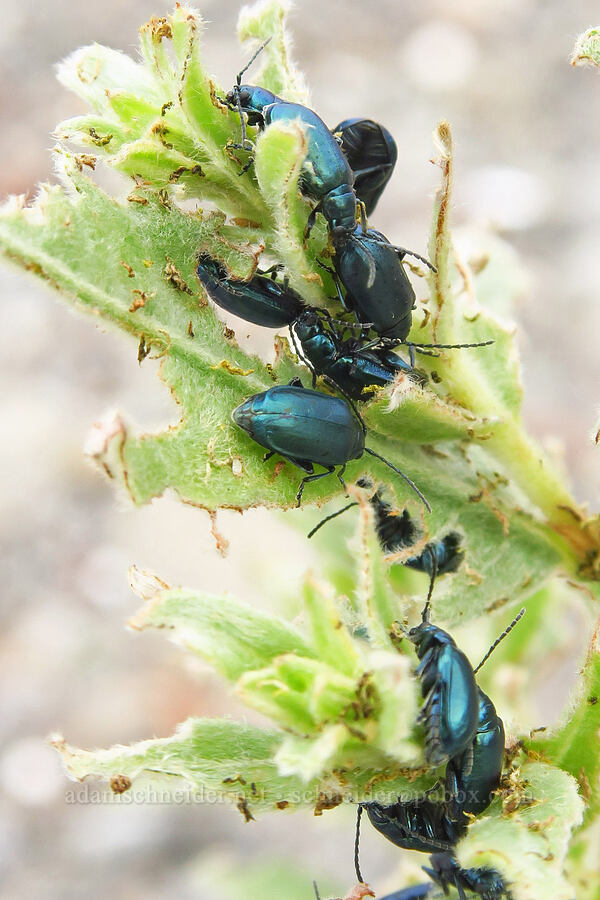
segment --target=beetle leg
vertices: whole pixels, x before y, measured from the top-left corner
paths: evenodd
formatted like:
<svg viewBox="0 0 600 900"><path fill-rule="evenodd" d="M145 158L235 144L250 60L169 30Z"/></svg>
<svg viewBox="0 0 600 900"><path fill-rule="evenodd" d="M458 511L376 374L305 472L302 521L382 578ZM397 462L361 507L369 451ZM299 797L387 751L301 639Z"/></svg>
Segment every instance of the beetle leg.
<svg viewBox="0 0 600 900"><path fill-rule="evenodd" d="M437 792L437 791L442 785L441 780L440 782L439 777L431 788L427 789L423 793L423 797L428 797L433 794Z"/></svg>
<svg viewBox="0 0 600 900"><path fill-rule="evenodd" d="M346 496L348 495L347 487L343 477L346 467L346 463L344 463L338 471L337 474L338 479L345 492Z"/></svg>
<svg viewBox="0 0 600 900"><path fill-rule="evenodd" d="M228 141L226 144L226 149L233 149L242 150L248 152L253 152L255 148L254 143L248 139L241 142L234 142Z"/></svg>
<svg viewBox="0 0 600 900"><path fill-rule="evenodd" d="M297 376L295 376L289 381L288 386L301 387L303 387L301 379Z"/></svg>
<svg viewBox="0 0 600 900"><path fill-rule="evenodd" d="M267 461L275 455L275 451L271 450L266 453L263 457L263 462Z"/></svg>
<svg viewBox="0 0 600 900"><path fill-rule="evenodd" d="M367 220L366 207L363 201L359 200L357 201L360 212L360 216L361 228L365 234L368 230L368 224Z"/></svg>
<svg viewBox="0 0 600 900"><path fill-rule="evenodd" d="M345 310L349 310L342 290L341 282L335 270L332 277L336 289L337 297L339 301ZM356 315L357 321L359 321L357 316Z"/></svg>
<svg viewBox="0 0 600 900"><path fill-rule="evenodd" d="M472 742L466 749L464 753L462 762L463 772L464 776L469 776L472 770L474 757L474 746Z"/></svg>
<svg viewBox="0 0 600 900"><path fill-rule="evenodd" d="M324 381L328 383L338 390L344 397L348 403L356 417L362 430L364 435L366 435L367 431L365 423L354 402L350 395L338 384L332 379L326 376L322 376Z"/></svg>
<svg viewBox="0 0 600 900"><path fill-rule="evenodd" d="M311 231L315 223L317 214L320 210L322 205L322 201L319 201L312 210L307 221L307 223L304 230L303 239L304 246L306 246Z"/></svg>
<svg viewBox="0 0 600 900"><path fill-rule="evenodd" d="M256 274L259 275L271 275L272 280L276 280L277 272L284 268L283 264L277 263L272 265L265 270L257 269ZM283 284L287 288L285 277Z"/></svg>
<svg viewBox="0 0 600 900"><path fill-rule="evenodd" d="M307 483L318 480L329 475L333 474L335 470L335 466L327 466L327 471L322 473L317 473L310 475L304 477L301 482L296 496L297 502L297 507L300 507L304 488Z"/></svg>
<svg viewBox="0 0 600 900"><path fill-rule="evenodd" d="M394 167L394 164L390 163L379 163L379 164L358 169L354 169L355 182L359 177L366 175L383 172Z"/></svg>
<svg viewBox="0 0 600 900"><path fill-rule="evenodd" d="M317 258L315 261L319 267L325 270L335 277L336 273L334 268L329 266L322 262Z"/></svg>
<svg viewBox="0 0 600 900"><path fill-rule="evenodd" d="M239 176L241 176L247 172L251 167L253 164L255 159L254 155L251 155L246 163L243 167L239 174Z"/></svg>
<svg viewBox="0 0 600 900"><path fill-rule="evenodd" d="M466 895L462 884L458 877L455 878L454 884L457 889L459 897L459 900L466 900Z"/></svg>

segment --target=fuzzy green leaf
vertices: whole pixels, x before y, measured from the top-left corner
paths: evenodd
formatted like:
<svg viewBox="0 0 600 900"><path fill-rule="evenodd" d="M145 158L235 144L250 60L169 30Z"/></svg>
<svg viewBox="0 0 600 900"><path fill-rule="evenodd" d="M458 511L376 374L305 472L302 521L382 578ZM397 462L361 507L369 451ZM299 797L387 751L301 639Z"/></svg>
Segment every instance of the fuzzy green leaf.
<svg viewBox="0 0 600 900"><path fill-rule="evenodd" d="M563 721L551 735L538 737L528 745L531 750L552 761L574 777L578 781L585 804L586 822L591 823L600 813L600 625L598 625L591 640L587 656L576 689L576 697L564 716Z"/></svg>
<svg viewBox="0 0 600 900"><path fill-rule="evenodd" d="M574 779L560 769L538 762L525 762L518 773L524 798L530 805L519 806L515 811L501 815L498 802L492 806L489 814L479 818L470 826L466 837L458 844L457 857L463 867L489 867L499 871L508 885L512 895L520 900L537 900L549 896L562 900L572 900L573 890L566 879L564 870L569 839L574 828L581 824L582 802Z"/></svg>
<svg viewBox="0 0 600 900"><path fill-rule="evenodd" d="M314 588L307 588L306 636L275 617L266 616L239 602L169 587L154 576L133 570L132 585L147 603L130 623L135 628L170 628L176 641L201 656L232 683L245 703L275 720L285 731L263 731L232 723L190 719L172 738L143 742L132 747L88 752L57 743L70 774L78 779L91 775L111 780L120 775L132 780L143 776L146 784L166 775L177 776L195 790L217 791L237 801L242 795L252 808L271 809L275 804L328 806L347 799L377 795L382 772L386 798L392 791L417 792L423 785L415 779L422 773L422 756L414 725L417 709L417 687L412 675L412 660L394 650L376 651L361 637L354 637L343 621L343 597L337 601L330 595L325 609L318 608ZM327 632L336 631L336 650L329 663L317 659ZM369 601L372 625L378 625L378 605Z"/></svg>
<svg viewBox="0 0 600 900"><path fill-rule="evenodd" d="M300 799L311 792L299 779L278 776L273 757L281 742L281 735L275 732L227 720L205 719L189 719L180 725L172 737L141 742L128 747L116 746L109 750L86 751L71 747L58 736L52 743L60 753L68 773L73 779L82 780L92 775L109 781L120 776L132 781L144 775L144 782L163 786L165 776L177 778L176 785L197 793L199 802L209 796L226 798L236 803L244 797L252 808L271 809L293 787ZM260 792L253 797L252 784L260 786Z"/></svg>
<svg viewBox="0 0 600 900"><path fill-rule="evenodd" d="M376 547L372 554L380 559L362 562L365 573L357 593L358 605L369 610L366 620L373 635L384 635L386 652L374 651L361 635L353 637L351 624L345 622L344 598L337 598L310 580L305 589L305 635L274 616L268 616L243 603L227 597L218 598L179 588L173 590L154 576L132 569L131 586L147 603L129 623L134 628L169 628L175 641L201 656L234 685L244 703L269 717L296 737L287 737L275 758L283 773L298 775L305 780L324 775L326 769L353 770L356 753L360 751L364 766L373 774L385 754L402 766L420 764L412 724L416 715L416 686L411 675L411 661L392 648L383 623L401 614L397 602L393 613L390 599L384 608L377 597L385 587L367 573L380 563L381 552ZM346 778L346 790L363 791L365 781L354 773ZM405 715L412 708L414 716Z"/></svg>
<svg viewBox="0 0 600 900"><path fill-rule="evenodd" d="M238 37L241 42L253 38L263 42L270 37L269 42L257 61L257 69L252 82L262 85L277 95L284 97L288 101L309 105L308 91L303 75L291 61L290 50L290 41L285 25L285 18L292 5L282 0L267 0L241 9L238 20Z"/></svg>
<svg viewBox="0 0 600 900"><path fill-rule="evenodd" d="M235 681L244 673L264 666L283 653L297 653L303 656L312 656L313 652L299 632L277 617L263 613L227 597L207 595L181 589L169 589L159 580L140 572L135 568L130 571L132 588L148 601L137 616L128 623L136 629L163 628L171 630L173 639L206 660L225 678Z"/></svg>

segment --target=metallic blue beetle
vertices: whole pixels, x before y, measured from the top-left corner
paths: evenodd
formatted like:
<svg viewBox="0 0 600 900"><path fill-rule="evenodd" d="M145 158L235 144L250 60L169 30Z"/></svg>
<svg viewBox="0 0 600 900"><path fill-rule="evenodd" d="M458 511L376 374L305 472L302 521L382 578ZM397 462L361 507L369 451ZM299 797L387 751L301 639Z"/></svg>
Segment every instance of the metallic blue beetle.
<svg viewBox="0 0 600 900"><path fill-rule="evenodd" d="M453 843L446 829L446 811L445 804L425 797L419 797L408 801L403 801L399 798L398 802L386 805L373 801L360 804L361 808L365 810L373 826L395 845L404 849L430 853L435 850L443 851L452 849Z"/></svg>
<svg viewBox="0 0 600 900"><path fill-rule="evenodd" d="M384 234L371 228L364 221L357 225L351 234L341 231L330 233L334 249L333 268L322 265L333 277L339 300L346 309L353 312L359 322L363 323L366 332L371 328L378 336L379 343L388 346L407 344L411 349L411 365L414 365L413 348L425 354L432 348L445 349L475 348L492 344L493 340L471 343L449 344L430 344L407 340L412 324L412 312L416 304L415 292L403 266L404 257L410 255L421 261L435 272L435 267L419 254L391 244Z"/></svg>
<svg viewBox="0 0 600 900"><path fill-rule="evenodd" d="M504 758L504 726L489 697L477 687L479 701L478 708L479 720L472 747L448 761L445 777L445 796L442 802L422 797L387 805L371 802L361 804L374 827L394 844L402 848L426 852L451 850L468 829L469 817L481 814L490 805L494 791L499 787Z"/></svg>
<svg viewBox="0 0 600 900"><path fill-rule="evenodd" d="M395 140L386 128L373 120L364 118L350 118L341 122L332 131L340 140L342 149L354 173L354 190L358 199L364 204L366 213L370 216L390 179L397 160L397 148Z"/></svg>
<svg viewBox="0 0 600 900"><path fill-rule="evenodd" d="M477 730L478 714L478 694L472 667L466 656L457 646L454 639L445 631L429 622L430 604L429 598L423 611L421 624L409 630L407 636L415 645L417 656L421 660L416 672L421 681L421 691L425 702L418 717L425 727L425 753L427 761L434 767L465 751L471 746Z"/></svg>
<svg viewBox="0 0 600 900"><path fill-rule="evenodd" d="M376 489L369 498L375 514L375 525L380 545L386 554L393 554L415 545L421 537L422 533L415 521L406 508L401 513L393 508L383 497L380 489ZM436 577L457 570L464 558L464 552L461 548L462 536L457 532L450 532L441 539L427 543L421 553L404 560L401 564ZM355 501L321 520L308 534L309 539L325 524L352 508L359 505ZM370 479L363 477L356 482L358 486L373 491L373 485Z"/></svg>
<svg viewBox="0 0 600 900"><path fill-rule="evenodd" d="M440 849L446 843L437 837L429 837L429 834L403 834L399 822L397 835L391 829L391 821L386 820L378 829L397 845L408 849L432 853L429 867L423 865L423 869L447 894L449 885L456 887L461 900L465 900L467 891L480 897L484 900L513 900L506 883L500 873L491 868L462 868L453 855L453 844L446 844L445 849ZM438 804L440 810L434 812L434 804L429 801L422 801L430 804L430 816L413 818L414 808L407 814L402 810L402 820L413 827L421 827L426 820L435 830L436 822L441 831L442 804ZM390 900L417 900L428 895L434 885L419 885L390 895ZM364 882L358 861L358 849L354 857L358 882ZM360 817L357 821L357 849L358 847ZM371 819L377 828L377 816Z"/></svg>
<svg viewBox="0 0 600 900"><path fill-rule="evenodd" d="M269 451L269 456L277 453L309 474L302 480L297 496L298 506L306 483L330 475L339 466L338 477L344 487L343 474L348 461L361 457L365 449L364 433L357 419L345 400L307 389L297 384L277 386L251 397L233 411L232 416L234 422L248 433L250 437ZM314 474L314 463L323 466L327 472Z"/></svg>
<svg viewBox="0 0 600 900"><path fill-rule="evenodd" d="M478 721L477 730L471 749L449 760L446 769L445 781L446 813L448 820L452 822L458 838L461 827L468 825L469 816L479 815L489 806L494 792L499 786L503 767L505 748L505 735L503 723L489 697L478 686Z"/></svg>
<svg viewBox="0 0 600 900"><path fill-rule="evenodd" d="M326 219L335 251L334 261L335 271L346 292L340 295L345 306L353 311L361 323L370 323L379 336L392 343L404 342L410 330L412 309L415 302L414 292L400 260L410 251L392 246L384 235L357 223L357 202L354 187L354 174L340 146L325 124L315 112L299 104L287 102L261 86L238 84L227 96L227 104L238 109L243 122L243 114L247 114L249 123L264 128L273 122L299 120L307 125L308 150L300 180L300 191L318 202L309 215L306 232L310 231L319 210ZM385 183L378 190L367 187L367 195L371 209ZM410 254L429 265L428 261L417 254ZM247 150L245 136L240 147Z"/></svg>
<svg viewBox="0 0 600 900"><path fill-rule="evenodd" d="M201 254L198 259L196 274L213 301L221 308L249 322L268 328L281 328L291 325L306 308L304 301L285 281L281 284L266 274L255 274L248 282L228 278L225 267L217 260L206 254Z"/></svg>
<svg viewBox="0 0 600 900"><path fill-rule="evenodd" d="M320 375L335 385L349 398L361 401L370 400L373 396L372 386L386 386L391 384L401 371L422 385L427 377L387 348L364 349L362 342L353 339L343 340L317 310L307 310L294 321L293 333L300 343L303 355L314 374Z"/></svg>
<svg viewBox="0 0 600 900"><path fill-rule="evenodd" d="M390 385L401 371L422 385L425 381L425 376L387 348L364 349L359 341L352 339L343 340L333 326L337 323L344 328L346 323L333 320L327 310L307 307L301 297L284 280L281 284L265 273L257 273L247 282L228 278L224 266L217 260L203 253L198 260L197 275L212 300L221 308L250 322L269 328L289 327L298 356L306 361L313 374L313 387L319 375L335 385L350 399L363 401L373 398L369 387ZM301 346L301 351L296 344L296 338Z"/></svg>
<svg viewBox="0 0 600 900"><path fill-rule="evenodd" d="M246 138L246 121L262 130L274 122L299 120L307 126L307 154L301 174L300 187L303 193L317 201L308 219L305 234L309 233L319 211L325 216L335 251L334 263L337 276L347 293L346 304L362 323L372 323L376 333L390 344L404 342L410 330L414 293L400 260L411 251L392 246L382 234L357 223L357 199L354 187L354 173L338 141L315 112L300 104L289 102L260 86L241 83L241 77L268 42L260 46L249 62L236 77L236 84L226 97L227 105L239 111L242 133L242 142L231 146L252 151L253 146ZM389 161L393 158L393 148L388 145L385 130L380 130L378 136L367 137L365 126L353 125L345 124L349 135L358 133L357 158L360 165L383 152ZM369 202L373 205L384 185L375 188L367 183L366 189ZM377 158L374 172L362 172L362 178L381 175L380 162ZM422 256L411 254L433 268Z"/></svg>
<svg viewBox="0 0 600 900"><path fill-rule="evenodd" d="M242 141L240 145L233 145L245 150L253 150L252 144L245 139L245 113L249 124L264 129L274 122L300 121L305 125L308 148L301 176L300 184L301 192L316 200L317 204L311 214L308 231L318 211L322 212L332 234L348 234L353 232L356 226L357 201L353 188L354 174L338 142L320 117L312 110L300 104L287 101L262 87L241 83L241 76L263 48L263 43L247 65L237 76L236 85L225 97L229 107L239 110L242 127Z"/></svg>
<svg viewBox="0 0 600 900"><path fill-rule="evenodd" d="M304 388L298 378L286 386L277 386L249 398L232 412L233 421L248 433L250 437L269 451L265 458L278 454L309 474L302 479L297 495L297 505L300 506L305 484L333 474L338 465L337 476L345 490L343 474L348 461L359 458L366 452L382 461L403 478L416 493L430 512L427 500L412 481L392 464L370 448L366 447L364 426L345 400ZM314 464L322 465L327 471L323 473L314 473Z"/></svg>
<svg viewBox="0 0 600 900"><path fill-rule="evenodd" d="M377 489L369 499L375 514L375 524L379 541L385 553L392 554L414 545L422 535L414 519L406 509L400 514L383 498L381 490ZM413 569L437 576L456 571L464 558L464 551L460 549L462 538L457 532L450 532L439 540L429 542L420 554L406 559L403 564ZM362 479L361 486L372 487L366 480Z"/></svg>
<svg viewBox="0 0 600 900"><path fill-rule="evenodd" d="M335 251L333 262L336 276L345 292L338 289L338 295L346 308L353 311L360 322L369 324L379 337L389 344L397 344L405 341L411 329L413 308L416 302L415 294L401 261L402 252L393 247L384 235L370 228L365 231L362 225L357 225L351 241L346 235L331 234Z"/></svg>
<svg viewBox="0 0 600 900"><path fill-rule="evenodd" d="M386 805L370 802L360 804L357 817L355 864L358 879L362 880L358 858L358 847L361 812L365 808L374 827L394 844L403 848L433 853L430 860L431 868L423 868L446 893L449 885L457 887L460 897L465 897L465 890L478 894L485 900L500 900L512 897L501 875L494 870L485 868L462 869L453 856L454 848L459 839L466 833L471 817L481 814L490 804L494 792L500 784L504 758L504 726L490 698L477 686L478 702L478 716L477 729L470 747L449 760L446 768L444 801L437 802L425 796L406 802L398 798L398 803ZM524 614L522 609L505 631L498 637L474 671L476 673Z"/></svg>

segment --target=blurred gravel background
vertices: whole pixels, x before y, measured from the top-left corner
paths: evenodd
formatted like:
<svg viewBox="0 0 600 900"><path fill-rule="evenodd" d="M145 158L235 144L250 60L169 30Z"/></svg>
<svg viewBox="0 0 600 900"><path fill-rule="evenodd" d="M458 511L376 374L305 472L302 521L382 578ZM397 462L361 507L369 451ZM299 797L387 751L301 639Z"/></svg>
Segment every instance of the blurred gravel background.
<svg viewBox="0 0 600 900"><path fill-rule="evenodd" d="M0 610L0 898L85 898L257 900L263 893L222 893L209 875L210 860L226 852L232 872L272 857L293 860L306 879L306 900L313 875L340 890L351 883L352 822L348 811L267 819L247 825L229 808L68 803L75 790L42 738L55 729L80 746L103 746L171 733L176 723L191 714L244 713L220 686L159 635L126 632L122 624L138 605L127 585L126 568L132 562L157 572L167 581L234 593L268 606L266 563L280 567L293 594L311 558L304 539L261 512L219 518L232 547L227 561L217 557L205 514L165 498L139 511L118 504L111 489L84 461L80 448L93 421L109 407L116 405L149 429L177 418L168 391L157 381L153 362L137 366L135 346L119 334L106 338L88 320L75 318L42 287L13 270L0 271L1 383L5 390L0 429L0 557L4 582ZM598 22L598 6L586 0L573 4L549 0L419 1L303 0L292 17L296 55L312 88L313 106L331 126L350 115L368 115L388 125L399 143L399 166L373 220L394 241L424 251L437 170L431 164L431 133L440 117L452 122L456 148L455 224L491 223L517 248L527 272L518 314L529 426L539 440L559 439L579 498L598 508L597 452L591 443L600 391L596 354L600 320L598 300L600 88L597 71L572 69L567 62L577 33ZM51 178L50 133L57 122L84 109L54 80L53 64L78 46L97 41L135 54L138 24L168 11L154 0L84 4L68 0L0 0L0 194L32 192L37 181ZM209 68L226 87L247 57L234 39L238 2L209 0L199 6L210 24L205 44ZM365 857L380 889L397 887L397 852L365 831Z"/></svg>

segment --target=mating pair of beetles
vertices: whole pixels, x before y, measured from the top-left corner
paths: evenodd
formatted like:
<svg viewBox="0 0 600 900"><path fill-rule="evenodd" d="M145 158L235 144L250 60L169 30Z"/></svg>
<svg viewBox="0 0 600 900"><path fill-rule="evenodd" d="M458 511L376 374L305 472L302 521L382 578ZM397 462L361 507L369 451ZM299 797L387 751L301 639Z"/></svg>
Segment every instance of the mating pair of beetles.
<svg viewBox="0 0 600 900"><path fill-rule="evenodd" d="M470 893L484 900L514 900L508 885L496 870L484 867L462 868L454 856L455 845L465 835L472 819L485 811L499 787L504 763L505 745L504 727L492 701L477 685L475 676L501 641L506 637L524 614L524 608L491 646L477 667L473 668L465 655L447 632L430 622L431 600L436 574L434 561L429 590L420 625L408 630L399 625L395 634L401 633L414 644L419 663L415 673L420 681L423 704L419 716L425 732L425 757L432 768L446 763L442 799L432 799L435 789L409 801L400 798L388 805L376 801L361 802L358 806L355 846L355 869L359 884L351 896L372 896L362 876L359 860L360 821L364 809L375 828L396 846L430 854L430 865L423 867L431 881L398 891L382 900L418 900L429 896L437 884L447 894L450 886L456 888L462 900ZM315 896L320 898L315 884Z"/></svg>
<svg viewBox="0 0 600 900"><path fill-rule="evenodd" d="M416 672L424 701L419 717L425 731L425 754L427 762L434 767L446 763L443 800L432 800L430 792L416 799L384 805L377 802L363 802L358 806L355 852L355 867L358 880L363 883L358 857L360 820L364 809L375 828L393 843L401 848L430 853L430 867L424 867L432 882L394 894L394 900L416 900L429 894L435 882L447 893L449 886L455 886L461 899L466 897L466 891L479 895L484 900L511 900L510 891L500 874L489 868L462 868L452 854L457 842L466 833L470 820L486 810L499 786L504 762L505 740L504 727L491 699L476 685L475 676L495 648L509 633L524 613L523 609L495 642L475 669L447 632L430 622L430 604L435 576L434 568L421 624L403 633L414 645L420 662Z"/></svg>
<svg viewBox="0 0 600 900"><path fill-rule="evenodd" d="M386 128L368 119L348 119L331 132L312 109L283 100L261 86L241 84L242 75L268 42L264 43L237 77L236 84L225 101L240 114L242 142L229 146L252 152L253 146L246 136L246 121L262 130L279 121L299 121L306 127L307 151L299 183L302 193L316 201L306 224L307 235L319 211L326 221L333 250L333 275L338 297L346 311L353 314L357 323L336 320L324 309L308 308L298 294L263 271L246 283L229 278L223 264L203 254L199 259L197 273L212 299L221 307L253 323L272 328L288 326L299 357L307 361L315 385L317 374L336 387L347 400L304 388L298 379L253 396L233 412L233 420L272 455L277 453L306 472L296 496L300 506L305 484L336 472L342 484L346 464L367 452L379 458L405 479L429 510L428 502L411 480L365 444L365 427L353 401L371 398L373 387L390 384L399 372L405 372L421 381L423 377L414 369L414 349L427 353L426 348L482 345L429 345L407 342L416 297L401 261L409 251L391 244L384 235L368 227L366 216L372 212L393 171L397 156L396 142ZM402 342L410 347L410 365L390 349ZM348 330L358 326L360 339L345 339L335 326ZM314 465L322 466L326 472L315 474ZM251 157L241 174L252 164Z"/></svg>

